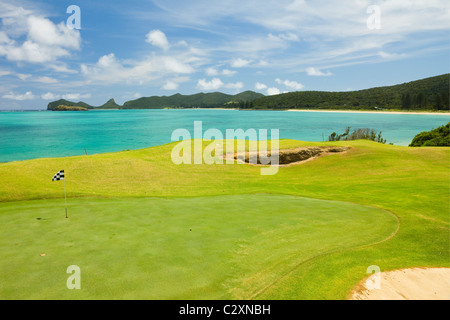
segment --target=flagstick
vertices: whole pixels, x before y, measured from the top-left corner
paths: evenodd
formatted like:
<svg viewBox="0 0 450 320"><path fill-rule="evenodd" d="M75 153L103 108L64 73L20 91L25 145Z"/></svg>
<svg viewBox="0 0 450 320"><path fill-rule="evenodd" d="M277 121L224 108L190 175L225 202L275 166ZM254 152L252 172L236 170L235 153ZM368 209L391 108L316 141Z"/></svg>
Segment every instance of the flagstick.
<svg viewBox="0 0 450 320"><path fill-rule="evenodd" d="M66 218L68 218L67 211L67 204L66 193L65 178L64 179L64 184L65 198L65 208Z"/></svg>

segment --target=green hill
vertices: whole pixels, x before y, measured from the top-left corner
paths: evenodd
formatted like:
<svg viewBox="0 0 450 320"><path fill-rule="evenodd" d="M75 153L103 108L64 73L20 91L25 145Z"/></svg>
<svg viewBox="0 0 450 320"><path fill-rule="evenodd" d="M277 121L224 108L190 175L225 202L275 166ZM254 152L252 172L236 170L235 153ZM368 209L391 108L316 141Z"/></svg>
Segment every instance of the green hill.
<svg viewBox="0 0 450 320"><path fill-rule="evenodd" d="M149 109L172 108L218 108L229 107L230 103L234 105L236 103L249 101L263 96L264 95L251 91L247 91L236 95L230 95L218 92L210 93L199 93L191 95L185 95L177 94L170 96L159 96L145 97L130 101L124 103L123 109Z"/></svg>
<svg viewBox="0 0 450 320"><path fill-rule="evenodd" d="M117 109L121 108L121 106L117 104L113 98L109 100L106 103L99 107L97 108L104 109Z"/></svg>
<svg viewBox="0 0 450 320"><path fill-rule="evenodd" d="M397 85L374 88L356 91L340 92L316 91L300 91L268 96L251 91L247 91L234 95L230 95L219 92L207 93L200 93L189 95L176 94L171 96L158 96L144 97L134 100L125 102L123 106L119 105L112 99L97 108L81 101L76 103L62 99L48 104L48 110L52 110L60 105L83 107L89 109L151 109L174 108L229 108L252 109L325 109L348 110L378 110L382 109L393 110L441 110L448 111L450 107L449 97L450 87L449 81L450 74L441 75Z"/></svg>
<svg viewBox="0 0 450 320"><path fill-rule="evenodd" d="M56 101L48 103L48 110L53 110L57 108L58 106L62 105L70 107L79 107L89 109L94 109L94 107L88 104L81 101L79 102L73 102L63 99L61 99Z"/></svg>
<svg viewBox="0 0 450 320"><path fill-rule="evenodd" d="M73 102L62 99L48 104L48 110L53 110L60 105L79 107L90 109L151 109L174 108L212 108L239 107L239 104L253 100L265 96L261 94L251 91L246 91L235 95L230 95L218 92L210 93L199 93L191 95L176 94L171 96L160 96L144 97L134 100L125 102L123 106L118 105L113 98L111 99L103 105L96 107L90 105L84 102Z"/></svg>
<svg viewBox="0 0 450 320"><path fill-rule="evenodd" d="M374 88L359 91L339 92L311 91L292 92L278 95L262 97L254 100L249 107L259 109L393 109L416 110L449 110L449 93L450 91L449 80L450 73L438 76L424 79L398 85Z"/></svg>

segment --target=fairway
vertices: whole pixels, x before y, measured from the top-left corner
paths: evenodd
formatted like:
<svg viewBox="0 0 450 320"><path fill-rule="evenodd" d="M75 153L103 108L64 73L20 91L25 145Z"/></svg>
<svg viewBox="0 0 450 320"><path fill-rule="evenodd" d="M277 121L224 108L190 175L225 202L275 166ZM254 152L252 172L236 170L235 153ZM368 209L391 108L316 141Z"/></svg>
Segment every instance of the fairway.
<svg viewBox="0 0 450 320"><path fill-rule="evenodd" d="M354 287L367 276L367 267L375 265L383 271L415 267L450 267L449 197L450 148L411 148L385 145L362 140L356 141L317 143L281 139L279 148L288 149L315 146L349 146L348 152L329 155L297 165L281 167L275 176L261 176L259 167L244 164L224 165L174 165L170 158L173 144L138 150L87 156L41 159L0 164L0 242L0 299L287 299L346 299ZM66 269L72 265L80 266L81 274L81 290L68 290ZM54 173L65 169L69 220L64 217L64 183L51 181Z"/></svg>
<svg viewBox="0 0 450 320"><path fill-rule="evenodd" d="M69 200L69 219L64 218L64 200L26 201L0 204L0 271L0 299L252 299L269 287L276 286L280 279L301 267L304 262L327 253L338 252L380 242L392 236L398 228L398 218L384 210L342 202L320 200L284 195L255 194L184 198L155 198L73 199ZM65 272L69 265L78 265L81 271L81 290L68 290L65 283L70 275Z"/></svg>

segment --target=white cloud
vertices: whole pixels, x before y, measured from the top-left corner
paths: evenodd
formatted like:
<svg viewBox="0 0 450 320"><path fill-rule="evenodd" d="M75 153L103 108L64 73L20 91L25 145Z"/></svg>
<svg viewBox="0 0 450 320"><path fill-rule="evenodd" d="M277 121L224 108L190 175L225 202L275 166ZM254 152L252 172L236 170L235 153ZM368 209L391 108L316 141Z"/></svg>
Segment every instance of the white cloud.
<svg viewBox="0 0 450 320"><path fill-rule="evenodd" d="M122 60L117 59L115 55L111 53L100 58L96 64L93 65L81 64L81 72L90 82L95 81L101 84L121 83L121 82L142 84L143 83L164 77L168 75L190 74L196 70L187 62L194 58L182 55L178 56L171 56L167 55L161 56L153 55L140 61Z"/></svg>
<svg viewBox="0 0 450 320"><path fill-rule="evenodd" d="M50 92L48 92L46 93L41 95L41 99L46 100L56 100L60 99L61 96Z"/></svg>
<svg viewBox="0 0 450 320"><path fill-rule="evenodd" d="M310 76L330 76L333 74L329 71L328 71L325 73L316 68L312 67L310 67L306 69L306 73Z"/></svg>
<svg viewBox="0 0 450 320"><path fill-rule="evenodd" d="M222 69L222 74L226 76L233 76L238 72L234 70L224 69L223 71Z"/></svg>
<svg viewBox="0 0 450 320"><path fill-rule="evenodd" d="M258 90L262 90L267 89L267 85L263 84L264 83L257 82L255 85L255 89Z"/></svg>
<svg viewBox="0 0 450 320"><path fill-rule="evenodd" d="M0 70L0 76L3 76L11 74L11 72L10 71L6 71Z"/></svg>
<svg viewBox="0 0 450 320"><path fill-rule="evenodd" d="M241 58L237 58L232 61L231 66L235 68L240 68L244 67L248 65L253 61L244 59Z"/></svg>
<svg viewBox="0 0 450 320"><path fill-rule="evenodd" d="M158 30L151 30L146 36L146 42L150 43L155 46L160 48L166 51L170 48L170 45L168 40L166 36L162 31Z"/></svg>
<svg viewBox="0 0 450 320"><path fill-rule="evenodd" d="M3 30L0 30L0 56L5 56L7 60L20 62L41 63L53 62L62 57L66 57L71 55L71 50L80 50L81 38L79 31L74 29L69 29L64 22L56 24L44 17L35 15L30 10L24 10L20 7L9 4L8 11L0 11L0 17L3 23ZM22 36L25 36L25 41L21 42ZM16 14L22 11L22 15Z"/></svg>
<svg viewBox="0 0 450 320"><path fill-rule="evenodd" d="M17 73L16 76L20 79L24 81L25 80L31 77L33 75L29 74L25 74Z"/></svg>
<svg viewBox="0 0 450 320"><path fill-rule="evenodd" d="M144 96L139 92L126 92L126 94L122 95L122 99L125 101L138 99Z"/></svg>
<svg viewBox="0 0 450 320"><path fill-rule="evenodd" d="M234 70L224 69L221 71L220 72L217 68L211 67L210 67L206 69L206 75L211 76L217 76L220 74L227 76L233 76L238 72Z"/></svg>
<svg viewBox="0 0 450 320"><path fill-rule="evenodd" d="M278 88L272 87L267 89L267 94L270 95L277 95L281 93L281 92Z"/></svg>
<svg viewBox="0 0 450 320"><path fill-rule="evenodd" d="M383 51L379 51L378 54L381 57L385 59L391 59L389 60L397 59L401 58L406 57L406 54L399 54L393 53L395 54L385 52Z"/></svg>
<svg viewBox="0 0 450 320"><path fill-rule="evenodd" d="M61 95L60 94L56 94L51 92L47 92L47 93L41 95L40 98L44 100L57 100L63 98L61 99L70 100L74 100L87 99L91 98L91 94L90 94L70 93Z"/></svg>
<svg viewBox="0 0 450 320"><path fill-rule="evenodd" d="M224 86L224 83L218 78L214 78L210 81L206 81L206 79L202 79L198 80L197 87L198 88L201 90L208 91L213 90L217 90Z"/></svg>
<svg viewBox="0 0 450 320"><path fill-rule="evenodd" d="M45 76L41 76L43 77L40 77L34 80L41 83L50 84L56 83L59 81L55 79L50 77Z"/></svg>
<svg viewBox="0 0 450 320"><path fill-rule="evenodd" d="M244 87L244 84L241 82L238 82L234 83L229 83L225 84L225 88L240 90Z"/></svg>
<svg viewBox="0 0 450 320"><path fill-rule="evenodd" d="M163 87L164 90L177 90L179 86L180 85L176 82L171 80L167 80Z"/></svg>
<svg viewBox="0 0 450 320"><path fill-rule="evenodd" d="M190 79L190 78L185 76L183 77L178 77L166 80L166 81L163 87L164 90L176 90L179 88L179 84L185 82L189 81Z"/></svg>
<svg viewBox="0 0 450 320"><path fill-rule="evenodd" d="M193 0L188 2L155 0L153 2L161 9L157 15L166 22L175 21L180 25L200 29L221 37L221 46L215 45L210 51L219 54L223 53L239 55L246 59L270 59L271 66L275 68L299 72L312 65L326 65L328 69L334 66L381 62L387 57L377 54L388 46L391 55L408 51L408 57L421 55L425 47L442 52L448 48L448 40L445 36L449 28L448 20L450 9L448 0L354 0L342 2L338 0L322 1L290 0L245 1L227 0L225 5L206 6L205 1ZM379 5L381 10L381 30L369 30L367 23L369 16L366 9L371 5ZM231 28L223 25L223 21L232 17L239 17L239 21L252 25L243 34L230 33ZM301 40L302 46L295 47ZM401 55L394 58L405 58ZM371 44L364 46L360 43ZM330 73L324 71L325 76Z"/></svg>
<svg viewBox="0 0 450 320"><path fill-rule="evenodd" d="M300 90L304 88L304 85L295 81L286 80L282 81L282 80L278 78L274 80L279 84L282 84L291 89L298 90Z"/></svg>
<svg viewBox="0 0 450 320"><path fill-rule="evenodd" d="M281 34L277 35L274 35L271 33L268 34L267 39L271 41L289 41L298 42L299 40L298 36L294 33L290 32L288 33Z"/></svg>
<svg viewBox="0 0 450 320"><path fill-rule="evenodd" d="M16 94L11 92L11 93L4 95L3 94L3 98L8 99L20 101L28 100L32 100L36 98L36 96L31 93L33 92L30 91L28 91L24 94Z"/></svg>
<svg viewBox="0 0 450 320"><path fill-rule="evenodd" d="M57 72L66 73L68 73L75 74L79 72L76 70L70 69L64 64L49 64L48 67Z"/></svg>
<svg viewBox="0 0 450 320"><path fill-rule="evenodd" d="M211 76L215 76L219 75L219 73L217 69L212 67L210 67L206 69L206 75Z"/></svg>
<svg viewBox="0 0 450 320"><path fill-rule="evenodd" d="M71 94L66 94L62 95L62 98L68 100L72 100L87 99L91 98L91 94L87 94L73 93L69 93Z"/></svg>
<svg viewBox="0 0 450 320"><path fill-rule="evenodd" d="M38 44L54 48L62 47L65 48L78 50L80 47L80 34L78 30L68 28L64 22L62 22L56 25L48 19L34 16L30 16L28 19L28 40Z"/></svg>

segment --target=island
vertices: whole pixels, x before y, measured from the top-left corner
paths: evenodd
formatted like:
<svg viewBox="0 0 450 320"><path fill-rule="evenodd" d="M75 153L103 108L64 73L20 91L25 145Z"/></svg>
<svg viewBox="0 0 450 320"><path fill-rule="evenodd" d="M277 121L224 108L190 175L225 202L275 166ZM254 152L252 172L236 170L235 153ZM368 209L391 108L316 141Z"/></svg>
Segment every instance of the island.
<svg viewBox="0 0 450 320"><path fill-rule="evenodd" d="M84 107L74 106L72 106L60 105L52 109L52 111L88 111L90 110Z"/></svg>

